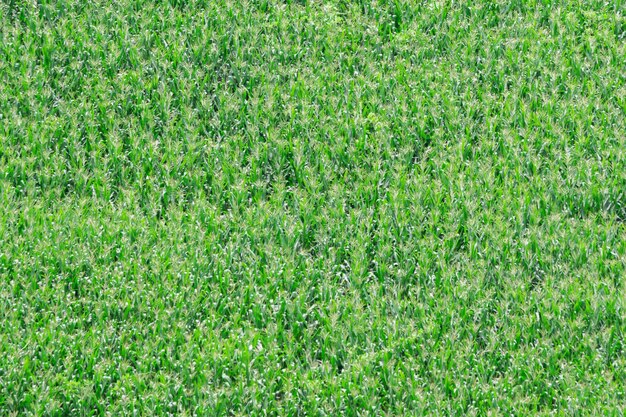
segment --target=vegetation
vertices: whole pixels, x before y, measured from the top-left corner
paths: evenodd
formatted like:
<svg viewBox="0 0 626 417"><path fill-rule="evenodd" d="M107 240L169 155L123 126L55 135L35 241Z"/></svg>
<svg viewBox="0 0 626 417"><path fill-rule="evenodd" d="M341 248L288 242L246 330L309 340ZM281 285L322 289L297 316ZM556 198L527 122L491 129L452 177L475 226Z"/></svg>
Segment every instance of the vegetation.
<svg viewBox="0 0 626 417"><path fill-rule="evenodd" d="M271 415L275 416L454 415L624 415L626 400L626 291L626 5L621 1L482 0L478 1L350 0L313 1L237 0L148 1L2 0L0 14L0 415Z"/></svg>

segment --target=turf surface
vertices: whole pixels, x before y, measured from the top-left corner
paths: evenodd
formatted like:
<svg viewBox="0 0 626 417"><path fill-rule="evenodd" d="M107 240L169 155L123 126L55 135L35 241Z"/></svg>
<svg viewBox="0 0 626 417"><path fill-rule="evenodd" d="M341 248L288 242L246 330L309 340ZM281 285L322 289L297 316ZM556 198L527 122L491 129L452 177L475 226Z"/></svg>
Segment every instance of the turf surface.
<svg viewBox="0 0 626 417"><path fill-rule="evenodd" d="M626 292L626 6L623 1L396 1L388 0L280 1L4 0L0 3L0 415L239 415L243 416L486 415L624 415L626 400Z"/></svg>

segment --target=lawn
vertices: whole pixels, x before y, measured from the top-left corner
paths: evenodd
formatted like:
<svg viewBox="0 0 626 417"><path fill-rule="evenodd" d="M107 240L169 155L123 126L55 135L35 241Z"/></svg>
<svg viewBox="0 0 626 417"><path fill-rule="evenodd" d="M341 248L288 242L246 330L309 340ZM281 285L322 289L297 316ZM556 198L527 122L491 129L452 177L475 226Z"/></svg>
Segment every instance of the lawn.
<svg viewBox="0 0 626 417"><path fill-rule="evenodd" d="M626 411L626 5L621 1L486 0L466 1L372 0L91 0L1 0L0 5L0 416L77 416L100 415L252 416L587 415L623 416Z"/></svg>

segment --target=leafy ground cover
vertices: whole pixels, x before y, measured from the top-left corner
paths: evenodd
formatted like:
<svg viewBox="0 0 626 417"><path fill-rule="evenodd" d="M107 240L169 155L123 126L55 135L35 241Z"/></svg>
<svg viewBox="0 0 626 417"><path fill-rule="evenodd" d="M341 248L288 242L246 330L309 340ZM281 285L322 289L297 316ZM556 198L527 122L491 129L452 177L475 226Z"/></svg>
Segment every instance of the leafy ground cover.
<svg viewBox="0 0 626 417"><path fill-rule="evenodd" d="M475 2L383 0L286 1L4 0L0 7L0 415L329 415L624 415L626 400L625 309L626 244L626 7L622 1L483 0Z"/></svg>

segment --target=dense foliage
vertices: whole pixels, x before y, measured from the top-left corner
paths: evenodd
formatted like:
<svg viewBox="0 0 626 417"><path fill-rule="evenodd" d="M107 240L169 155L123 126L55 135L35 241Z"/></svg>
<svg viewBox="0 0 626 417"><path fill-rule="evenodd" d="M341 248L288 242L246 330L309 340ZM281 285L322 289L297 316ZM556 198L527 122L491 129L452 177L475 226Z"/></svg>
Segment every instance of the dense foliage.
<svg viewBox="0 0 626 417"><path fill-rule="evenodd" d="M624 415L626 400L626 292L626 7L622 1L533 1L511 0L452 1L376 0L292 1L3 0L0 6L0 415L481 415Z"/></svg>

